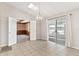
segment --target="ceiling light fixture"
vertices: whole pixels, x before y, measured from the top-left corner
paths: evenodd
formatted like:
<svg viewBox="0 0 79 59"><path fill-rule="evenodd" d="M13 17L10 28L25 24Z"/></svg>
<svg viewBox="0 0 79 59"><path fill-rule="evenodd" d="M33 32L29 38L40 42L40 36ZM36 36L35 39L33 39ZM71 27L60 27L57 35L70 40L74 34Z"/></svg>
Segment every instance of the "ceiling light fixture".
<svg viewBox="0 0 79 59"><path fill-rule="evenodd" d="M42 20L43 18L40 13L40 2L39 5L39 9L38 16L35 18L38 20Z"/></svg>
<svg viewBox="0 0 79 59"><path fill-rule="evenodd" d="M28 5L28 9L29 8L33 10L37 10L39 8L35 6L35 5L31 3Z"/></svg>
<svg viewBox="0 0 79 59"><path fill-rule="evenodd" d="M33 8L34 6L31 2L28 6L28 8Z"/></svg>

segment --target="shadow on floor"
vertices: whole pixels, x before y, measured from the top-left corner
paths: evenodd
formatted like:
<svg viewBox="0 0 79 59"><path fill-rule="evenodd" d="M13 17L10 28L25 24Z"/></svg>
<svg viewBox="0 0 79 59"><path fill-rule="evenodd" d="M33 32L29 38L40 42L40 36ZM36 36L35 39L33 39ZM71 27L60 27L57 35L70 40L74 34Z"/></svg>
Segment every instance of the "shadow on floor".
<svg viewBox="0 0 79 59"><path fill-rule="evenodd" d="M0 53L6 52L12 50L12 49L11 45L10 47L6 46L4 47L2 47L0 51Z"/></svg>

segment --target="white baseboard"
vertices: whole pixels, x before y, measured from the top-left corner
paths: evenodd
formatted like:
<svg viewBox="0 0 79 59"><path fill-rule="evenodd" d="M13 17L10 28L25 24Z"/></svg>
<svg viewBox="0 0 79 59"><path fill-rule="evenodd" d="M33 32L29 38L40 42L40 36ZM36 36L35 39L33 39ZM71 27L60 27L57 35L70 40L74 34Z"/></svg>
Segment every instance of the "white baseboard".
<svg viewBox="0 0 79 59"><path fill-rule="evenodd" d="M7 44L2 44L1 43L0 48L7 46Z"/></svg>
<svg viewBox="0 0 79 59"><path fill-rule="evenodd" d="M79 48L77 47L69 47L71 48L79 50Z"/></svg>

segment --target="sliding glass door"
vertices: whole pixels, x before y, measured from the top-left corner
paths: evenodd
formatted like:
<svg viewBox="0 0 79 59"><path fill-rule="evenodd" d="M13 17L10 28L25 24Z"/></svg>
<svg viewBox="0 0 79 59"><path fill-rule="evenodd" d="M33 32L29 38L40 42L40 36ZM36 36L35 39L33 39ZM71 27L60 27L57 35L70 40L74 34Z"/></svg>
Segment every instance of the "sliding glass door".
<svg viewBox="0 0 79 59"><path fill-rule="evenodd" d="M50 20L49 23L48 28L49 26L49 40L53 42L56 42L56 31L55 33L56 29L56 23L55 18L54 20Z"/></svg>
<svg viewBox="0 0 79 59"><path fill-rule="evenodd" d="M59 17L57 20L57 43L63 45L65 45L65 38L66 40L65 34L66 25L65 27L66 24L66 18L64 17Z"/></svg>
<svg viewBox="0 0 79 59"><path fill-rule="evenodd" d="M66 16L62 16L64 17L60 17L53 19L49 20L49 24L48 22L49 26L48 24L49 30L49 40L53 42L58 44L65 45L65 39L66 39L65 35L65 31L66 27L65 28L66 22Z"/></svg>

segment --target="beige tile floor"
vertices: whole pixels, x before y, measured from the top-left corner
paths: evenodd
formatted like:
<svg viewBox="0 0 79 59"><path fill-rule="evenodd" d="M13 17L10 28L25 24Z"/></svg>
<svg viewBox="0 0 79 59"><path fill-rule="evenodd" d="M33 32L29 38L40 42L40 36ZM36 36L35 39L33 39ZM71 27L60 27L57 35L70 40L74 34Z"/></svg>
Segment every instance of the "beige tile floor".
<svg viewBox="0 0 79 59"><path fill-rule="evenodd" d="M54 42L46 41L37 40L35 41L28 41L19 43L12 46L12 49L8 49L8 50L0 52L0 56L79 56L79 50L74 49L70 48L67 48L63 46L52 43ZM4 50L5 50L5 49L4 48Z"/></svg>

